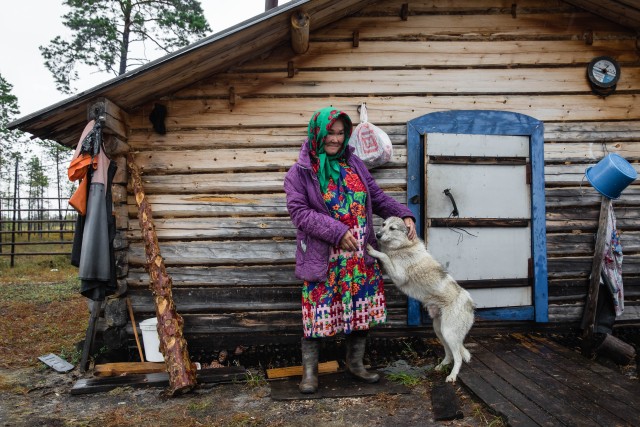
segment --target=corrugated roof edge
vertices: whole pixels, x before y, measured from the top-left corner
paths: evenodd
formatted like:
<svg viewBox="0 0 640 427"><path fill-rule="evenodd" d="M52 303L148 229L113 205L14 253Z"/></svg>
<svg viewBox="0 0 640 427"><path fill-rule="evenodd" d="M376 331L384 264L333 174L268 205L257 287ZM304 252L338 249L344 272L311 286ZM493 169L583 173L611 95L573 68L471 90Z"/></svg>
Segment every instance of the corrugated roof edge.
<svg viewBox="0 0 640 427"><path fill-rule="evenodd" d="M313 0L293 0L282 5L264 12L251 18L196 42L169 54L145 64L141 66L87 90L76 94L68 98L20 118L8 124L7 129L13 130L39 117L65 106L85 100L95 96L96 92L113 86L144 73L157 67L166 62L234 34L258 23L312 1Z"/></svg>

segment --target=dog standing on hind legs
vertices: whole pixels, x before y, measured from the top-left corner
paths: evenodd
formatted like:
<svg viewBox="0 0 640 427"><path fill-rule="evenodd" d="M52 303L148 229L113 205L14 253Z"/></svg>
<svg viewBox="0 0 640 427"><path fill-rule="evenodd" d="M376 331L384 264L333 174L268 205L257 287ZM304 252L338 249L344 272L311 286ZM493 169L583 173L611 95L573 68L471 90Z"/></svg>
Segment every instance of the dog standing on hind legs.
<svg viewBox="0 0 640 427"><path fill-rule="evenodd" d="M377 251L369 244L367 248L369 254L381 261L384 269L399 289L409 296L421 302L428 311L433 321L434 330L445 351L445 357L435 370L440 370L453 362L452 370L445 380L454 383L463 361L469 363L471 356L463 343L474 321L474 305L470 294L456 282L428 252L421 239L410 240L407 236L408 229L401 218L391 217L384 221L382 228L376 235L382 251Z"/></svg>

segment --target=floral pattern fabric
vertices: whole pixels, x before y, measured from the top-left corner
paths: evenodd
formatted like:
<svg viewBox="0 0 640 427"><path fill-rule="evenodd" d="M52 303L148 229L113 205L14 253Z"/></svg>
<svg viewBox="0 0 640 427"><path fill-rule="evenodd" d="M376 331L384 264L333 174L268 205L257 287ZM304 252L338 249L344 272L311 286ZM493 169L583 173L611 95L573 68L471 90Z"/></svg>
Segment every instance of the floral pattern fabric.
<svg viewBox="0 0 640 427"><path fill-rule="evenodd" d="M358 241L358 251L345 251L336 246L332 248L329 259L329 269L327 281L305 281L303 285L302 302L304 336L313 338L332 336L340 332L347 334L354 330L367 330L372 326L386 322L386 304L382 277L378 263L366 265L364 256L367 227L366 212L366 203L367 193L364 185L357 174L345 162L340 162L340 178L337 184L331 179L324 197L325 203L334 218L349 226Z"/></svg>
<svg viewBox="0 0 640 427"><path fill-rule="evenodd" d="M622 277L622 272L623 252L620 237L620 232L616 227L616 219L613 207L609 208L609 215L607 219L606 233L610 238L605 244L602 256L603 260L601 272L601 278L609 290L612 296L616 316L621 316L624 311L624 289Z"/></svg>

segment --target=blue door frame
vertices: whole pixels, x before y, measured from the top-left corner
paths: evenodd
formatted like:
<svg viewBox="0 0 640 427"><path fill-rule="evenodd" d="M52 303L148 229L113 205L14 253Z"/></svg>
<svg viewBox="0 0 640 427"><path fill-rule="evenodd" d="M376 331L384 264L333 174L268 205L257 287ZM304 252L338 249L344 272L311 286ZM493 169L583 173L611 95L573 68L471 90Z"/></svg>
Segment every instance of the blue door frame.
<svg viewBox="0 0 640 427"><path fill-rule="evenodd" d="M543 139L544 127L542 122L526 115L511 112L476 110L457 110L431 113L407 122L407 203L417 220L417 231L420 236L424 235L423 201L424 154L424 146L422 142L422 136L427 133L440 133L529 136L530 140L532 231L532 254L534 271L533 298L534 306L479 309L476 314L484 319L507 320L533 320L540 322L548 322L548 294L544 180L544 156ZM421 305L417 300L409 299L408 308L408 325L420 325L422 321Z"/></svg>

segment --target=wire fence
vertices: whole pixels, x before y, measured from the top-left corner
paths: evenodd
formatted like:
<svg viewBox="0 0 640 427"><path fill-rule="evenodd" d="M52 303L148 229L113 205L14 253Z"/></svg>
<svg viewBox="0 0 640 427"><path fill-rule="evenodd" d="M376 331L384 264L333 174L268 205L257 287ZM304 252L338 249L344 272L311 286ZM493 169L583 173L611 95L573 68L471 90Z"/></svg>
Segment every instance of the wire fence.
<svg viewBox="0 0 640 427"><path fill-rule="evenodd" d="M10 257L10 267L14 266L16 257L70 255L77 214L75 210L68 204L68 198L47 197L37 198L25 198L3 197L0 201L0 257Z"/></svg>

